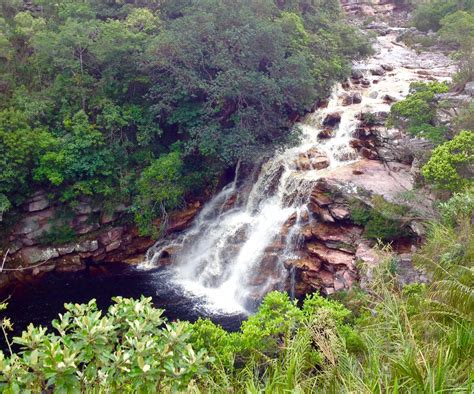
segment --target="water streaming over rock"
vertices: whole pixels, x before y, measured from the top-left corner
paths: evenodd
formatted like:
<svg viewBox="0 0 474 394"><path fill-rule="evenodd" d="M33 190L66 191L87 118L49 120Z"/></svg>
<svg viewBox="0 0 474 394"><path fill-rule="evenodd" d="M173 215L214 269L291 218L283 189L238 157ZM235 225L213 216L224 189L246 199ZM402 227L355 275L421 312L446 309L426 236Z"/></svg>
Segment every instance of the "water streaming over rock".
<svg viewBox="0 0 474 394"><path fill-rule="evenodd" d="M161 239L149 251L143 268L155 267L163 257L171 256L172 281L192 296L202 297L209 308L225 312L246 311L253 301L272 289L283 289L289 278L289 292L294 286L294 275L285 268L285 261L295 258L300 240L301 227L308 219L307 203L315 181L335 168L356 160L359 154L349 145L359 123L358 115L362 113L388 113L390 105L384 97L389 94L395 101L408 95L410 82L420 79L419 68L428 67L442 79L445 66L431 63L429 58L421 59L412 51L395 42L395 33L378 38L375 55L369 61L354 64L354 68L361 70L365 82L350 86L348 92L340 85L336 87L325 108L320 108L310 115L301 123L302 137L298 146L277 153L262 166L257 180L248 194L239 189L238 168L236 172L236 179L206 204L190 228L174 239ZM356 100L350 105L342 105L346 94L360 93L360 100ZM382 75L370 71L388 65ZM324 132L332 134L331 138L319 138Z"/></svg>

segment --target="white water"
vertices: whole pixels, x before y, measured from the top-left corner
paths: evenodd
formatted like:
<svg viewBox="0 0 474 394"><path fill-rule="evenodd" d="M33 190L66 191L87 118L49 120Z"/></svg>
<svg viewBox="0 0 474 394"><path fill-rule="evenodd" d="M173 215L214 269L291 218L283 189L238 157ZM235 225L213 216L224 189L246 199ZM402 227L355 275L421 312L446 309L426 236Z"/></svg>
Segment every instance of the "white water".
<svg viewBox="0 0 474 394"><path fill-rule="evenodd" d="M171 267L174 283L192 296L201 297L208 308L222 312L245 312L248 301L276 288L282 289L289 274L283 264L288 259L294 258L298 242L299 229L308 213L306 206L314 181L330 171L358 159L357 154L349 145L358 123L356 115L362 112L389 111L390 105L383 103L383 97L386 93L400 100L408 94L410 82L421 80L416 71L427 63L431 73L442 79L448 79L447 63L434 64L432 58L422 58L412 51L393 43L395 35L378 37L375 55L365 63L359 63L354 66L364 71L365 77L371 81L370 87L352 86L348 93L359 91L362 95L362 103L342 107L340 96L344 91L340 85L335 88L327 107L310 114L300 125L303 134L299 146L278 153L262 167L258 178L247 197L239 192L237 179L207 203L190 228L173 240L162 239L149 251L147 260L142 266L146 268L156 266L164 251L172 251L173 263ZM330 165L326 170L299 170L296 163L300 155L316 148L329 157ZM320 141L317 136L322 129L321 123L328 113L342 112L341 121L332 138ZM396 68L380 77L372 76L367 70L381 64L390 64ZM282 228L291 216L296 216L294 224L282 236ZM283 252L267 253L275 243L283 243ZM226 204L238 192L240 197L230 210ZM371 83L378 79L378 84Z"/></svg>

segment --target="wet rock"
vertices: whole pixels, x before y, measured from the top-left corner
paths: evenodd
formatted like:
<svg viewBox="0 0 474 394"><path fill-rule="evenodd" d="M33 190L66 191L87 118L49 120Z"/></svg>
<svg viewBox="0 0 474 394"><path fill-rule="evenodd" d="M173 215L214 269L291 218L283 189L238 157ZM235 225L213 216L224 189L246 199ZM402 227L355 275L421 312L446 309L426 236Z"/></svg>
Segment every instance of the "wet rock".
<svg viewBox="0 0 474 394"><path fill-rule="evenodd" d="M332 138L334 134L334 130L329 128L325 128L327 129L324 129L318 133L318 138L323 139L325 139Z"/></svg>
<svg viewBox="0 0 474 394"><path fill-rule="evenodd" d="M380 67L375 67L370 70L371 74L377 76L381 76L385 75L386 71L382 67L378 66Z"/></svg>
<svg viewBox="0 0 474 394"><path fill-rule="evenodd" d="M72 255L70 256L64 256L59 258L56 263L56 270L59 272L77 272L85 269L86 265L81 259L78 255Z"/></svg>
<svg viewBox="0 0 474 394"><path fill-rule="evenodd" d="M59 254L56 248L50 248L46 247L42 248L38 247L28 247L24 248L19 252L21 260L28 265L33 265L37 263L50 260L59 256Z"/></svg>
<svg viewBox="0 0 474 394"><path fill-rule="evenodd" d="M357 69L353 69L351 72L351 78L355 80L358 80L363 78L364 76L362 71Z"/></svg>
<svg viewBox="0 0 474 394"><path fill-rule="evenodd" d="M329 160L327 156L323 153L317 149L312 149L304 153L300 154L296 162L296 168L303 171L314 170L319 170L325 168L329 166Z"/></svg>
<svg viewBox="0 0 474 394"><path fill-rule="evenodd" d="M381 66L384 70L389 72L394 70L394 66L390 64L382 64Z"/></svg>
<svg viewBox="0 0 474 394"><path fill-rule="evenodd" d="M334 127L338 125L339 124L341 120L342 112L333 112L335 113L328 114L324 120L323 122L323 126L330 127Z"/></svg>
<svg viewBox="0 0 474 394"><path fill-rule="evenodd" d="M166 230L168 234L176 232L181 231L188 227L199 211L201 207L201 202L196 202L189 205L187 209L175 213L170 216L168 225Z"/></svg>
<svg viewBox="0 0 474 394"><path fill-rule="evenodd" d="M378 92L376 91L374 91L370 93L369 96L370 98L375 99L378 97Z"/></svg>
<svg viewBox="0 0 474 394"><path fill-rule="evenodd" d="M384 103L389 104L391 104L397 101L397 100L394 96L387 94L383 96L383 99Z"/></svg>
<svg viewBox="0 0 474 394"><path fill-rule="evenodd" d="M344 94L340 96L340 98L342 101L342 105L344 106L348 106L352 104L353 102L352 96L346 93L344 93Z"/></svg>
<svg viewBox="0 0 474 394"><path fill-rule="evenodd" d="M354 104L358 104L362 102L362 97L361 93L357 92L352 95L352 100Z"/></svg>
<svg viewBox="0 0 474 394"><path fill-rule="evenodd" d="M288 270L292 267L294 267L300 270L307 271L312 271L317 272L320 270L321 266L321 261L318 259L304 258L300 258L302 259L290 260L284 262L285 266Z"/></svg>
<svg viewBox="0 0 474 394"><path fill-rule="evenodd" d="M368 79L363 79L361 82L362 86L366 87L370 86L371 83L370 82Z"/></svg>

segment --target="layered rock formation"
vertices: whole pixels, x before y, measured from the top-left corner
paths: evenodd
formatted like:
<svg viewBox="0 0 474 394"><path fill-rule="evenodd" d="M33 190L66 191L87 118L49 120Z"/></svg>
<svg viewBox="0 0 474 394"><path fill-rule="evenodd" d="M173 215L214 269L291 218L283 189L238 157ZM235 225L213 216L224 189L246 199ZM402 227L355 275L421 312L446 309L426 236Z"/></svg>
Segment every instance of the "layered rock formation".
<svg viewBox="0 0 474 394"><path fill-rule="evenodd" d="M126 219L127 210L125 206L119 205L109 212L100 210L88 202L84 201L76 205L71 213L66 215L56 206L51 206L45 192L39 190L24 204L22 218L13 228L8 239L4 264L0 272L0 288L18 280L23 281L50 271L71 272L85 269L87 264L97 264L117 262L136 263L143 261L144 254L155 242L154 238L141 236L137 228ZM201 206L200 202L189 203L186 208L170 215L166 228L167 235L185 229L198 212ZM158 228L162 225L157 221L153 224ZM58 243L61 238L66 242ZM67 231L67 237L63 236Z"/></svg>

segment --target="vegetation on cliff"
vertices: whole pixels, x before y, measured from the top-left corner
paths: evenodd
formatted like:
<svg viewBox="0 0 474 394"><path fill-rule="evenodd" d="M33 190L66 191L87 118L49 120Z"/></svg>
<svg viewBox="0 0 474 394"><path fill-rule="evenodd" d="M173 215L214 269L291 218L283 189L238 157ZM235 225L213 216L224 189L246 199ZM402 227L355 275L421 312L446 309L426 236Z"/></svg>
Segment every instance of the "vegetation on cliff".
<svg viewBox="0 0 474 394"><path fill-rule="evenodd" d="M133 2L88 0L83 2L38 0L30 1L6 0L0 6L0 212L13 212L38 188L46 189L53 200L73 205L86 195L108 206L124 202L144 232L151 231L150 220L178 206L186 196L212 187L221 173L240 159L249 160L295 140L298 134L292 127L293 119L308 110L315 101L326 96L334 82L347 76L352 58L365 54L369 49L367 42L343 22L338 1L330 0L312 2L300 1L147 1Z"/></svg>

